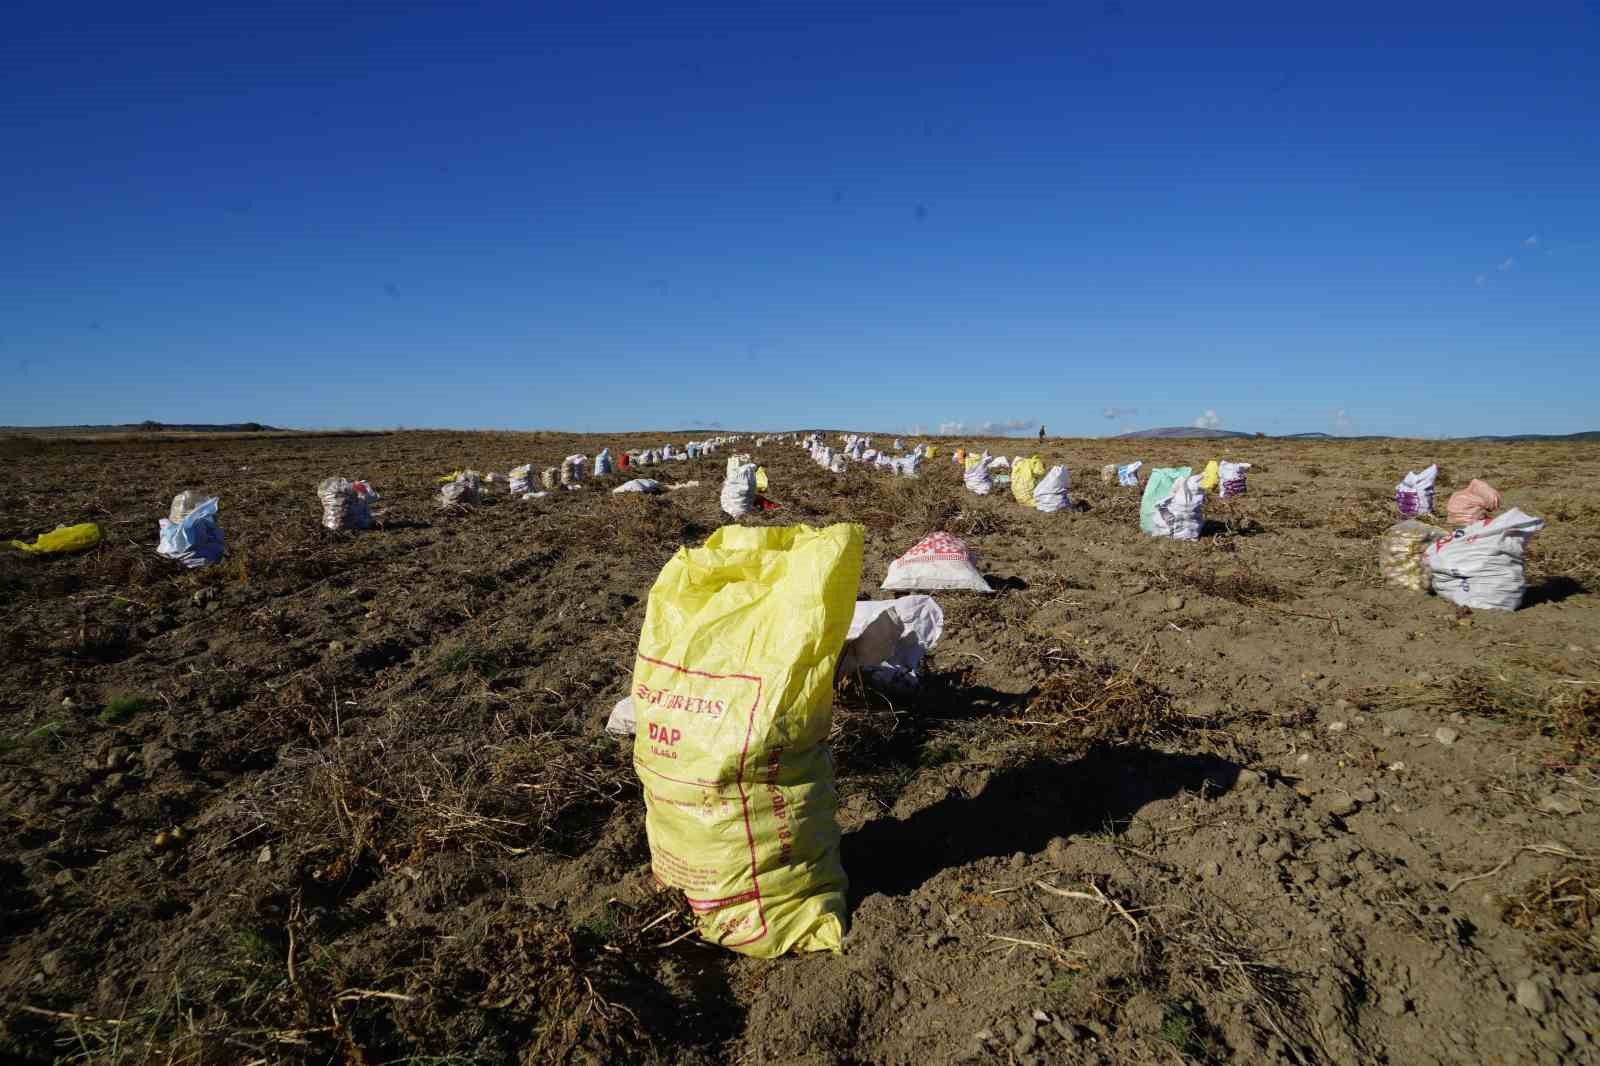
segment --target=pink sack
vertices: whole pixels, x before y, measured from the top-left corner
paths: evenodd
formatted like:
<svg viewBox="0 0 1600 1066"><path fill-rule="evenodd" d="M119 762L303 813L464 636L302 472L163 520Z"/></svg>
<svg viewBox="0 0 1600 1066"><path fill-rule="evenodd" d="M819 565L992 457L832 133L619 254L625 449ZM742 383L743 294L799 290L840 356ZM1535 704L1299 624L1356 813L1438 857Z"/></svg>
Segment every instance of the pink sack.
<svg viewBox="0 0 1600 1066"><path fill-rule="evenodd" d="M1474 479L1465 488L1452 495L1447 504L1447 515L1449 523L1459 526L1466 526L1486 519L1500 507L1500 496L1494 488L1482 480Z"/></svg>

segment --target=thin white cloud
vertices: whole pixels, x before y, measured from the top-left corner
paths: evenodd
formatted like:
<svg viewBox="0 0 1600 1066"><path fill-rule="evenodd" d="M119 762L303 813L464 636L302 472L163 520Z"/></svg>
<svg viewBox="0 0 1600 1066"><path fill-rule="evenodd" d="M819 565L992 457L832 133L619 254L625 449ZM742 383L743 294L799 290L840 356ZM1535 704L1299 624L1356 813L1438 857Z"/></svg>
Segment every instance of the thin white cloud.
<svg viewBox="0 0 1600 1066"><path fill-rule="evenodd" d="M956 420L939 423L938 433L945 436L968 434L979 436L1006 436L1036 430L1040 423L1035 419L1012 419L1008 420L990 420L974 423Z"/></svg>
<svg viewBox="0 0 1600 1066"><path fill-rule="evenodd" d="M1474 277L1474 286L1481 288L1486 286L1489 280L1488 274L1480 273Z"/></svg>
<svg viewBox="0 0 1600 1066"><path fill-rule="evenodd" d="M1137 409L1129 408L1123 408L1112 406L1106 406L1103 411L1103 417L1109 420L1115 420L1137 414Z"/></svg>
<svg viewBox="0 0 1600 1066"><path fill-rule="evenodd" d="M1507 257L1497 268L1499 271L1504 272L1511 270L1514 264L1514 257Z"/></svg>
<svg viewBox="0 0 1600 1066"><path fill-rule="evenodd" d="M1038 420L1030 419L1013 419L1001 421L987 421L979 424L976 428L977 434L985 436L1002 436L1034 430L1039 426Z"/></svg>
<svg viewBox="0 0 1600 1066"><path fill-rule="evenodd" d="M1539 242L1538 235L1534 234L1526 238L1523 243L1524 247L1533 248L1537 246Z"/></svg>
<svg viewBox="0 0 1600 1066"><path fill-rule="evenodd" d="M1195 428L1204 429L1218 429L1221 425L1221 420L1215 409L1207 409L1204 413L1196 418L1193 424Z"/></svg>

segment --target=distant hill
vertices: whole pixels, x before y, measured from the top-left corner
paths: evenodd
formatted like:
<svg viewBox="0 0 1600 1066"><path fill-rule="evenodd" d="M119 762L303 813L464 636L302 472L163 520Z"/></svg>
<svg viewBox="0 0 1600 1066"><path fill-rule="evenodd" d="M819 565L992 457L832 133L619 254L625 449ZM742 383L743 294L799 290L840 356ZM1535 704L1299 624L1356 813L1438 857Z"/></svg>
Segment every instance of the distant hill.
<svg viewBox="0 0 1600 1066"><path fill-rule="evenodd" d="M258 423L212 424L171 424L149 421L141 423L93 425L86 424L42 427L12 427L0 426L0 430L14 432L131 433L143 432L226 433L280 433L289 431Z"/></svg>
<svg viewBox="0 0 1600 1066"><path fill-rule="evenodd" d="M1193 427L1163 427L1125 433L1111 439L1194 439L1217 438L1253 438L1255 434L1235 431L1202 429ZM1600 431L1586 431L1569 434L1482 435L1444 438L1451 441L1504 443L1527 442L1600 442ZM1282 440L1333 441L1351 442L1396 439L1380 435L1336 435L1323 432L1305 432L1301 433L1268 435L1272 439Z"/></svg>
<svg viewBox="0 0 1600 1066"><path fill-rule="evenodd" d="M1498 442L1535 442L1540 441L1567 442L1600 441L1600 431L1586 431L1569 434L1559 435L1544 434L1494 435L1485 435L1457 438L1453 439L1465 441Z"/></svg>
<svg viewBox="0 0 1600 1066"><path fill-rule="evenodd" d="M1130 432L1117 435L1114 439L1199 439L1222 438L1252 438L1255 434L1243 432L1192 427L1163 427Z"/></svg>

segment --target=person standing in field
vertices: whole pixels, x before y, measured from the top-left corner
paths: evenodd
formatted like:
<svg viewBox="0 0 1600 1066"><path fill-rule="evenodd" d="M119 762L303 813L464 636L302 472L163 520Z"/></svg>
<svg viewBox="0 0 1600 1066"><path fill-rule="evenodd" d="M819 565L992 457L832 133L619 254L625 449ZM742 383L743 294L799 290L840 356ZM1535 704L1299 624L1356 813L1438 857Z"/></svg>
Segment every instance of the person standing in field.
<svg viewBox="0 0 1600 1066"><path fill-rule="evenodd" d="M1038 438L1041 443L1045 440L1046 434L1046 430L1045 425L1041 424L1038 435Z"/></svg>

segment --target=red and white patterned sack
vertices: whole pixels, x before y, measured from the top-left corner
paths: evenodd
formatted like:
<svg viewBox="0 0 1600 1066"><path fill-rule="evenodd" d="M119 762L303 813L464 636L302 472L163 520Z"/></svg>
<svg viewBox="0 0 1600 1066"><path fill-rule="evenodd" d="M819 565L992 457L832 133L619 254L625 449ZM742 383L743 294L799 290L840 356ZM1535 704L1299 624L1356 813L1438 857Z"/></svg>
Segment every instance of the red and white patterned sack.
<svg viewBox="0 0 1600 1066"><path fill-rule="evenodd" d="M885 590L921 592L936 591L970 591L988 593L993 591L976 567L972 553L964 541L948 533L936 532L926 537L889 565L887 575L881 587Z"/></svg>

